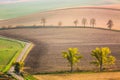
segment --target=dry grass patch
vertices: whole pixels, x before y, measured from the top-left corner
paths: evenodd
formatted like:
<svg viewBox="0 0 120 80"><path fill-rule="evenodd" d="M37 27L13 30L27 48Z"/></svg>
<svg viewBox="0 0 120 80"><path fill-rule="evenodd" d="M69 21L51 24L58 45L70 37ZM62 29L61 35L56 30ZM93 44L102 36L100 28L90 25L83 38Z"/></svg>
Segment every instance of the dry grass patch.
<svg viewBox="0 0 120 80"><path fill-rule="evenodd" d="M40 80L120 80L120 75L119 77L120 73L120 72L107 72L103 73L87 73L79 74L81 73L69 74L58 74L44 75L36 75L33 77L35 77Z"/></svg>

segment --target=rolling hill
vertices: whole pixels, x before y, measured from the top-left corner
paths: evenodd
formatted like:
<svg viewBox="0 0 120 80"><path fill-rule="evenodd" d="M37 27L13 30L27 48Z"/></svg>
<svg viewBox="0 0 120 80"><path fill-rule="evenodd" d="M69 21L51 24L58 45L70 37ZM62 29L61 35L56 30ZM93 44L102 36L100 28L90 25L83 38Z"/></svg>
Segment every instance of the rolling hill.
<svg viewBox="0 0 120 80"><path fill-rule="evenodd" d="M69 70L68 62L64 59L62 57L61 52L66 50L71 47L76 47L78 48L80 52L84 57L79 65L79 67L75 67L75 69L78 68L84 70L95 70L95 67L89 63L92 59L92 57L90 55L92 50L96 48L97 47L108 47L111 49L112 53L117 59L116 63L113 67L118 70L119 69L120 69L120 47L120 32L118 31L114 31L101 29L89 28L22 28L20 29L14 29L4 30L0 30L0 34L4 36L21 40L30 41L34 43L35 45L35 47L33 49L29 54L25 62L25 66L29 68L25 71L27 71L31 73L37 73L54 71L58 71Z"/></svg>
<svg viewBox="0 0 120 80"><path fill-rule="evenodd" d="M87 20L87 26L91 26L89 25L90 21L91 18L95 18L96 20L96 25L94 26L107 28L107 25L106 25L109 19L111 19L112 20L114 25L113 28L114 29L119 29L120 31L120 11L119 7L117 10L117 8L113 9L112 7L106 6L108 7L104 6L102 7L84 7L72 8L62 9L50 11L35 13L36 14L32 14L25 16L17 18L5 20L1 20L0 23L0 27L7 27L24 26L30 26L35 25L39 26L43 25L41 23L41 18L45 18L46 20L46 25L49 26L58 26L58 23L61 22L62 22L62 26L72 26L74 25L73 21L78 20L78 26L82 26L81 21L84 18L88 19Z"/></svg>

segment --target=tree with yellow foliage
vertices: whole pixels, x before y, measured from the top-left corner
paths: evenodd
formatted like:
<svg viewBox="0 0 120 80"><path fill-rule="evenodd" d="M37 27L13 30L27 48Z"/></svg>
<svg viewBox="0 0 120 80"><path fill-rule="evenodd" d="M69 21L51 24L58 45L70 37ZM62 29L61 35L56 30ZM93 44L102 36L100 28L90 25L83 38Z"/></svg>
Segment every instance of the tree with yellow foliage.
<svg viewBox="0 0 120 80"><path fill-rule="evenodd" d="M62 52L63 57L67 59L70 64L71 70L69 71L73 72L73 65L78 63L82 57L78 51L78 49L76 48L69 48L67 52Z"/></svg>
<svg viewBox="0 0 120 80"><path fill-rule="evenodd" d="M93 50L91 55L96 59L90 63L97 65L95 66L99 66L99 70L102 71L103 71L103 67L108 65L112 65L116 63L115 62L116 58L115 57L111 55L111 52L109 48L107 47L105 47L101 48L97 48L94 50Z"/></svg>

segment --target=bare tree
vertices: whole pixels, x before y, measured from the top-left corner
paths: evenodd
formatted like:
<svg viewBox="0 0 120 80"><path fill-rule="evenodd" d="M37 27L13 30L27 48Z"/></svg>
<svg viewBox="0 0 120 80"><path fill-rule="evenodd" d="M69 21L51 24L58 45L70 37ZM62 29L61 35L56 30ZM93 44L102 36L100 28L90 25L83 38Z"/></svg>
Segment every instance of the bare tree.
<svg viewBox="0 0 120 80"><path fill-rule="evenodd" d="M62 26L62 22L60 20L58 23L58 26Z"/></svg>
<svg viewBox="0 0 120 80"><path fill-rule="evenodd" d="M46 23L46 19L44 18L41 19L41 25L42 23L44 27Z"/></svg>
<svg viewBox="0 0 120 80"><path fill-rule="evenodd" d="M87 19L85 18L83 18L82 21L83 26L85 27L87 23Z"/></svg>
<svg viewBox="0 0 120 80"><path fill-rule="evenodd" d="M113 21L111 20L110 19L107 23L109 29L111 29L113 26Z"/></svg>
<svg viewBox="0 0 120 80"><path fill-rule="evenodd" d="M78 24L78 20L77 19L73 22L75 25L76 27Z"/></svg>
<svg viewBox="0 0 120 80"><path fill-rule="evenodd" d="M36 26L36 24L31 25L34 26Z"/></svg>
<svg viewBox="0 0 120 80"><path fill-rule="evenodd" d="M91 20L90 18L90 24L93 28L96 23L96 21L93 17Z"/></svg>

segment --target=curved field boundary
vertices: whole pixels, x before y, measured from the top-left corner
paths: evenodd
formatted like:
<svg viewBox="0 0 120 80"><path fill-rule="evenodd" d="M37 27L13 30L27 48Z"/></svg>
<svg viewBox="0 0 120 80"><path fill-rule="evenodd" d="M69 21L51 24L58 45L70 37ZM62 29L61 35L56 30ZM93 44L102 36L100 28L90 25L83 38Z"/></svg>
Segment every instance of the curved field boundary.
<svg viewBox="0 0 120 80"><path fill-rule="evenodd" d="M7 41L15 42L21 45L21 47L24 47L25 45L21 43L25 43L26 42L14 39L8 38L4 36L1 36L0 34L0 38L4 40L9 40Z"/></svg>
<svg viewBox="0 0 120 80"><path fill-rule="evenodd" d="M18 50L14 52L16 53L14 55L8 63L3 69L2 72L7 72L10 68L15 60L16 60L19 55L20 54ZM13 42L15 42L19 44L23 49L24 45L25 47L24 42L18 40L10 39L12 38L7 38L3 36L0 36L1 39L6 40Z"/></svg>
<svg viewBox="0 0 120 80"><path fill-rule="evenodd" d="M42 13L47 12L55 11L62 10L75 9L98 9L111 10L120 11L120 9L110 8L98 7L76 7L72 8L66 8L53 10L47 11L42 12Z"/></svg>
<svg viewBox="0 0 120 80"><path fill-rule="evenodd" d="M25 60L27 56L34 46L34 44L32 43L25 43L29 45L28 46L24 53L24 54L21 60L19 61L23 61L21 62L25 61Z"/></svg>
<svg viewBox="0 0 120 80"><path fill-rule="evenodd" d="M31 43L21 41L9 38L3 37L5 36L0 36L1 39L10 41L15 42L21 45L21 47L24 47L21 53L20 53L17 51L15 51L15 54L9 62L5 68L4 66L4 70L3 68L2 72L7 72L10 68L12 66L13 62L17 62L15 61L20 62L20 61L24 62L25 59L30 51L33 47L34 45ZM26 44L21 44L24 43ZM21 54L22 54L22 55L21 56ZM19 57L20 56L22 57Z"/></svg>
<svg viewBox="0 0 120 80"><path fill-rule="evenodd" d="M22 51L21 54L17 57L16 62L20 62L20 61L24 62L25 59L30 51L33 47L34 45L31 43L27 43L27 41L25 47ZM14 67L12 66L9 71L10 74L18 80L23 80L25 79L21 76L15 74L14 71Z"/></svg>

